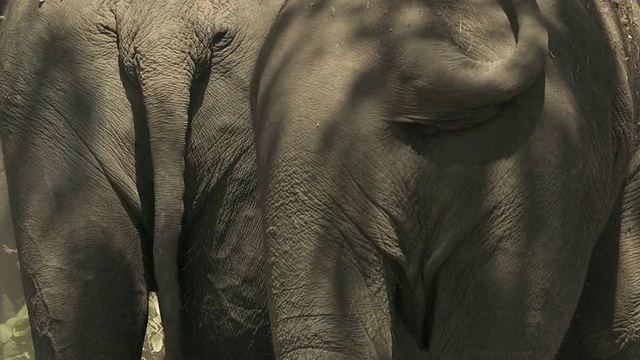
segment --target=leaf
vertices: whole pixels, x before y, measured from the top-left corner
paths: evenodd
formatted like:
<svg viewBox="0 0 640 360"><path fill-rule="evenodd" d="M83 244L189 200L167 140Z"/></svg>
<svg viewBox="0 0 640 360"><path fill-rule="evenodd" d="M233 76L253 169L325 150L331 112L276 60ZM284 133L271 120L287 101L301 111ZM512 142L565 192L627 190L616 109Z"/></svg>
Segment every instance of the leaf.
<svg viewBox="0 0 640 360"><path fill-rule="evenodd" d="M16 316L17 318L22 319L28 319L28 311L27 306L25 303L21 308Z"/></svg>
<svg viewBox="0 0 640 360"><path fill-rule="evenodd" d="M13 331L12 327L6 324L0 324L0 343L4 343L8 342L11 338Z"/></svg>
<svg viewBox="0 0 640 360"><path fill-rule="evenodd" d="M12 360L28 360L32 359L31 355L27 352L25 352L13 358Z"/></svg>
<svg viewBox="0 0 640 360"><path fill-rule="evenodd" d="M149 340L151 351L154 353L162 352L164 343L163 339L163 336L159 334L155 334L151 336L150 341Z"/></svg>
<svg viewBox="0 0 640 360"><path fill-rule="evenodd" d="M15 324L18 320L18 318L17 317L13 317L9 319L4 323L12 328L16 325Z"/></svg>
<svg viewBox="0 0 640 360"><path fill-rule="evenodd" d="M29 328L30 325L28 317L23 319L17 319L17 320L13 325L14 329L23 330Z"/></svg>
<svg viewBox="0 0 640 360"><path fill-rule="evenodd" d="M27 317L27 319L19 319L14 325L13 332L13 336L18 338L27 335L31 336L30 335L31 331L30 330L30 324Z"/></svg>
<svg viewBox="0 0 640 360"><path fill-rule="evenodd" d="M20 355L20 350L14 342L10 341L5 344L3 351L3 358L7 360L11 360L15 359L15 357Z"/></svg>
<svg viewBox="0 0 640 360"><path fill-rule="evenodd" d="M26 327L28 328L22 329L14 328L13 335L13 337L17 340L27 336L28 336L30 339L31 335L30 327Z"/></svg>

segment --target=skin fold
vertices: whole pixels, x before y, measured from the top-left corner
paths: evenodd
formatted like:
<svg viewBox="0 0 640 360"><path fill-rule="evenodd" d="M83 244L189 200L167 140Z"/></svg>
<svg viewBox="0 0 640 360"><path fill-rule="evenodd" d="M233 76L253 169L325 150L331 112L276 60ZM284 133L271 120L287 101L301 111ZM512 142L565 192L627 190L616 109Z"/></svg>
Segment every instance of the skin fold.
<svg viewBox="0 0 640 360"><path fill-rule="evenodd" d="M9 196L37 359L139 359L145 330L148 291L157 289L165 331L167 359L250 359L273 358L267 310L254 143L250 118L249 89L255 61L264 37L281 7L281 1L232 2L196 0L180 1L109 0L105 1L65 1L9 0L0 29L0 126Z"/></svg>
<svg viewBox="0 0 640 360"><path fill-rule="evenodd" d="M540 0L538 13L530 0L528 16L517 16L521 1L472 0L440 1L327 0L314 2L289 0L261 49L253 85L252 109L256 135L262 214L265 223L270 317L275 351L278 359L380 359L403 358L454 359L638 359L640 332L640 216L637 142L638 86L638 4L633 1ZM463 101L479 84L468 64L499 64L517 54L521 32L540 19L548 36L548 50L538 76L507 100L489 93ZM427 354L401 355L398 323ZM441 80L469 73L469 82L456 88ZM521 71L537 71L516 60ZM495 83L504 83L497 73Z"/></svg>

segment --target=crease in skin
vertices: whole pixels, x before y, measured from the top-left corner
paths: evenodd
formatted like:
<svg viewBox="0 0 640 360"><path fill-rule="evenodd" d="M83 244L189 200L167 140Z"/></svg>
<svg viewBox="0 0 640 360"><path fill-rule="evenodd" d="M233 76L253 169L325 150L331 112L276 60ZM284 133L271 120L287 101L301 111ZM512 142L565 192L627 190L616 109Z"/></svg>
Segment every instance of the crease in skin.
<svg viewBox="0 0 640 360"><path fill-rule="evenodd" d="M322 313L316 314L300 314L296 315L292 314L287 314L287 310L289 306L286 301L278 304L279 313L284 315L277 320L278 328L289 328L287 324L292 320L295 326L295 319L305 318L306 319L313 319L317 318L320 320L327 318ZM359 310L351 308L350 309L347 314L341 315L334 314L337 319L343 319L339 321L348 321L351 326L358 326L367 334L367 338L370 346L375 347L374 339L372 339L370 334L368 334L368 326L367 326L354 316L353 312ZM357 291L359 295L366 295L369 299L366 303L375 303L374 299L369 292L371 291L365 277L364 277L358 259L351 257L347 266L350 268L355 265L360 272L357 282L366 286ZM293 293L288 297L295 296L296 290L303 288L314 288L315 286L311 284L300 287L301 286L292 286L291 285L278 287L272 294L276 298L284 297L289 293ZM348 237L344 230L336 227L330 224L325 225L334 229L340 236L344 238ZM297 197L301 197L300 201L305 202L314 201L311 199L307 199L307 197L304 193L300 193L294 190L293 193ZM342 242L342 246L347 246L352 249L352 252L360 253L363 250L355 250L350 244ZM283 353L289 353L294 350L287 348L281 351ZM329 198L324 200L334 204L337 200ZM337 212L344 214L344 209L339 208ZM302 226L302 224L297 225L294 221L294 227ZM338 253L343 253L343 251L337 249ZM322 284L318 286L324 287L327 284ZM312 347L306 346L307 349ZM337 325L333 324L332 327ZM305 236L303 233L301 236ZM377 322L380 320L374 320ZM286 355L280 355L284 357ZM368 294L363 294L365 292Z"/></svg>
<svg viewBox="0 0 640 360"><path fill-rule="evenodd" d="M366 281L365 273L357 258L353 255L352 258L360 275L359 278L363 282L366 289L365 293L371 304L375 303L374 299L378 298L372 295L372 291ZM368 330L366 325L362 321L361 317L356 317L356 319L360 324L361 327L364 331L371 347L376 347L377 342L374 341ZM354 247L348 239L349 239L343 231L339 229L337 230L341 235L350 250L350 254L356 254L358 253ZM373 316L376 323L380 322L377 312L373 312ZM392 344L385 339L381 340L388 345ZM362 231L357 225L356 227L362 236L363 235ZM353 220L349 219L352 224L353 226ZM377 292L379 295L380 291Z"/></svg>
<svg viewBox="0 0 640 360"><path fill-rule="evenodd" d="M398 238L406 237L405 232L399 225L401 223L391 212L387 210L366 191L359 182L354 177L352 173L343 164L343 170L358 190L380 214L387 218L387 223L391 224ZM393 234L389 233L384 236L378 231L375 233L379 235L378 241L374 241L372 242L378 249L380 251L397 263L400 264L403 269L406 268L407 261L404 251L398 246L384 240L382 237L393 238ZM379 222L375 222L376 226L376 229L384 228ZM363 236L369 234L359 227L358 228ZM357 225L356 221L350 218L352 224ZM347 216L348 212L344 210L345 216ZM386 245L383 247L380 245Z"/></svg>

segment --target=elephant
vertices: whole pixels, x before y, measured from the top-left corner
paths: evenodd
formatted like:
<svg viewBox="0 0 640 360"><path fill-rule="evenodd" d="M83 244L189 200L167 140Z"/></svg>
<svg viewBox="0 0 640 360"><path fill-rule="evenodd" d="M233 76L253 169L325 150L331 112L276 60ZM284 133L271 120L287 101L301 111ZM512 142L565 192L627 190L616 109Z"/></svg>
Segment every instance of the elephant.
<svg viewBox="0 0 640 360"><path fill-rule="evenodd" d="M250 85L259 49L282 4L282 0L245 2L194 0L179 1L103 0L8 0L0 31L0 133L20 265L37 359L140 359L147 315L147 292L157 290L164 330L167 359L273 359L265 284L263 234L259 209L256 158L250 108Z"/></svg>
<svg viewBox="0 0 640 360"><path fill-rule="evenodd" d="M640 359L640 230L638 120L640 86L638 62L638 3L632 0L605 1L579 0L330 0L313 2L292 0L285 5L263 44L255 71L251 101L255 134L268 280L268 302L274 349L278 359L398 359L393 323L400 322L429 359Z"/></svg>

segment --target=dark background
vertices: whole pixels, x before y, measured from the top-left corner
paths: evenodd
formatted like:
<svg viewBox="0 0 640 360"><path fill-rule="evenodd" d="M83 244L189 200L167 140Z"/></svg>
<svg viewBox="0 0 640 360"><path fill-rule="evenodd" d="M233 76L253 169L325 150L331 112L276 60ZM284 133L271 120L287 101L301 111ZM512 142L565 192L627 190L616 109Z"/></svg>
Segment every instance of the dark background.
<svg viewBox="0 0 640 360"><path fill-rule="evenodd" d="M23 297L23 291L19 271L18 260L12 223L8 200L6 180L4 169L4 164L0 161L0 323L4 323L9 318L14 316L24 302ZM0 160L2 159L2 153L0 149ZM5 0L0 0L1 4Z"/></svg>
<svg viewBox="0 0 640 360"><path fill-rule="evenodd" d="M23 293L19 271L15 241L9 208L7 198L6 180L4 170L4 165L1 160L2 158L2 153L0 148L0 254L0 323L4 323L9 318L14 316L24 302L23 297ZM3 14L3 10L6 0L0 0L0 15Z"/></svg>

